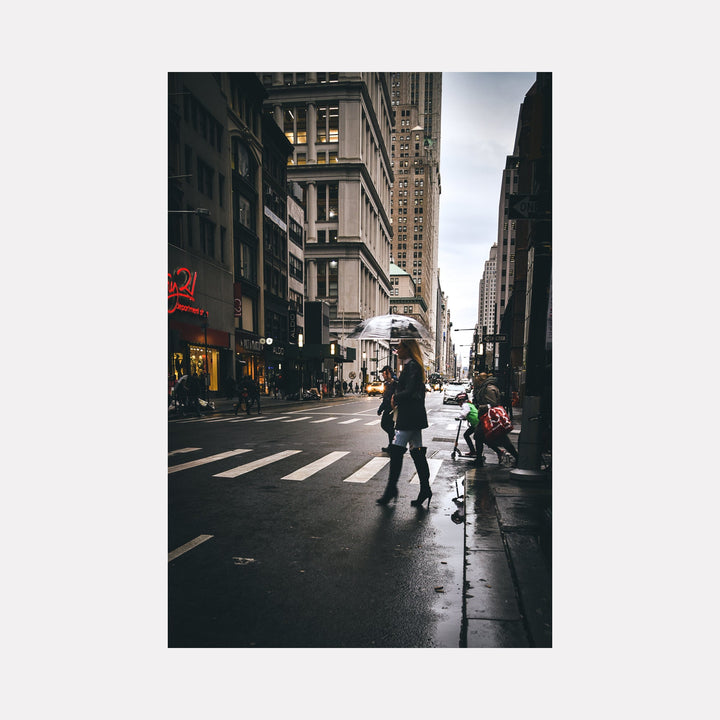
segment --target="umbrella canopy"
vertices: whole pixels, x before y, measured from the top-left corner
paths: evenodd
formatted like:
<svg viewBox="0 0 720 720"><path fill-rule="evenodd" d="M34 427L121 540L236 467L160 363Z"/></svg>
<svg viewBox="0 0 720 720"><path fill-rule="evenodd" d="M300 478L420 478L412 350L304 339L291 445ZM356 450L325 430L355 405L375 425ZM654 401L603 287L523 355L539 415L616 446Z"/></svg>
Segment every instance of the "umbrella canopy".
<svg viewBox="0 0 720 720"><path fill-rule="evenodd" d="M356 326L354 330L348 335L348 339L402 339L407 338L419 340L431 340L431 336L428 330L414 318L402 315L391 314L371 317L364 320Z"/></svg>

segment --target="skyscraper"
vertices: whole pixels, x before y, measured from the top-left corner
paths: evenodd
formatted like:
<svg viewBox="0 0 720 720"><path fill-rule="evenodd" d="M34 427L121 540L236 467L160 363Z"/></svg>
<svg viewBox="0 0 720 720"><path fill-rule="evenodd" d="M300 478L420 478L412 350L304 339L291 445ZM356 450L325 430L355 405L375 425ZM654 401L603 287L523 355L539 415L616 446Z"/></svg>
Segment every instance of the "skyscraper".
<svg viewBox="0 0 720 720"><path fill-rule="evenodd" d="M442 73L401 72L392 74L390 89L393 119L391 153L395 181L393 186L391 217L393 224L392 256L395 263L411 275L416 284L416 294L421 296L427 309L423 321L433 333L437 334L439 196L441 191L439 166L440 152ZM442 352L438 338L432 352L437 356ZM428 358L434 368L434 358Z"/></svg>
<svg viewBox="0 0 720 720"><path fill-rule="evenodd" d="M369 72L259 73L267 94L265 106L295 148L288 166L288 180L302 186L306 191L305 300L324 301L330 306L330 337L342 345L356 347L356 360L342 369L344 376L360 376L363 355L377 357L379 344L374 341L350 341L345 338L363 318L388 313L390 288L389 272L392 228L389 215L391 186L393 175L389 150L392 124L388 73Z"/></svg>
<svg viewBox="0 0 720 720"><path fill-rule="evenodd" d="M495 314L496 306L496 275L497 253L497 244L493 244L490 250L489 259L485 261L483 274L479 286L478 325L479 342L482 342L483 328L489 335L497 331L497 323ZM484 348L485 358L485 363L483 370L492 368L493 344Z"/></svg>

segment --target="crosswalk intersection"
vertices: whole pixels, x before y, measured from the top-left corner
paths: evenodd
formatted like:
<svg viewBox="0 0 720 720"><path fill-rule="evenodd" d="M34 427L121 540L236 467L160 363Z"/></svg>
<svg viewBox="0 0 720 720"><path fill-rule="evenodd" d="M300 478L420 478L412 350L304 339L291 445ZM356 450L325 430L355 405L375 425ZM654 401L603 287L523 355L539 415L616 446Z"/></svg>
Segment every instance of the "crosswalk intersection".
<svg viewBox="0 0 720 720"><path fill-rule="evenodd" d="M227 478L236 478L285 459L294 457L300 461L300 465L290 473L283 476L283 480L303 481L332 466L336 462L350 454L349 451L335 451L316 459L305 461L310 455L305 451L297 449L290 449L260 457L248 456L250 461L220 472L212 473L212 477ZM389 461L389 456L376 456L368 460L359 454L355 469L342 481L349 483L366 483L384 470ZM203 456L177 464L169 465L168 472L171 475L193 468L217 462L255 451L249 448L238 448L230 451ZM444 460L436 458L428 458L428 465L430 469L430 483L432 484ZM202 452L201 448L190 447L178 449L168 453L169 457ZM413 473L408 484L419 484L417 473Z"/></svg>
<svg viewBox="0 0 720 720"><path fill-rule="evenodd" d="M224 452L203 455L203 449L198 447L189 447L172 450L168 454L168 474L173 476L184 471L244 455L240 464L217 472L210 470L212 477L233 479L249 474L278 462L291 460L294 466L288 473L285 465L281 479L300 482L325 474L338 479L335 463L343 459L344 475L342 482L365 484L373 478L387 479L389 455L377 455L368 459L367 453L344 451L334 451L320 457L311 449L289 449L257 457L257 451L250 448L238 448ZM373 415L348 413L306 413L298 411L285 414L256 415L240 417L231 414L218 417L209 417L174 419L172 424L199 423L208 425L218 423L302 423L308 426L332 424L355 427L380 425L381 419ZM434 426L436 431L457 431L457 422L447 423L448 417L442 412L433 417L429 414L428 430ZM438 474L444 459L428 457L431 485ZM413 468L409 483L419 485L419 480L412 461L407 456L404 465ZM174 464L176 456L182 461Z"/></svg>

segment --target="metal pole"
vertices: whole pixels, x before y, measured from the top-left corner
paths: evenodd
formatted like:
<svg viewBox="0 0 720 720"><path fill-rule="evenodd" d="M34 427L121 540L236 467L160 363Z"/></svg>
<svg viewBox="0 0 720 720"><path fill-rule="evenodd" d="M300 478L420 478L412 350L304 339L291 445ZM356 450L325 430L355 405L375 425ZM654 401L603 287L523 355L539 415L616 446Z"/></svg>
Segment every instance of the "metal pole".
<svg viewBox="0 0 720 720"><path fill-rule="evenodd" d="M207 333L207 329L209 313L205 310L204 321L204 333L205 355L204 371L205 371L205 397L206 403L209 399L209 385L210 383L208 370L209 364L208 354Z"/></svg>

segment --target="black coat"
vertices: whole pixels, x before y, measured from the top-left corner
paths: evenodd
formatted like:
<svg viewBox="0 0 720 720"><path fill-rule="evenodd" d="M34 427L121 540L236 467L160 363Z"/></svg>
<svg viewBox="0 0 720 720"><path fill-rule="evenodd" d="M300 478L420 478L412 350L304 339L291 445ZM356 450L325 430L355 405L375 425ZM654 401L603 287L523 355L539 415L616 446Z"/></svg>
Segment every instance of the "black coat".
<svg viewBox="0 0 720 720"><path fill-rule="evenodd" d="M391 405L391 398L395 391L396 385L396 381L391 378L390 381L384 383L383 399L378 410L378 414L385 413L390 413L394 410Z"/></svg>
<svg viewBox="0 0 720 720"><path fill-rule="evenodd" d="M414 359L409 358L405 363L397 383L395 394L395 404L398 409L398 414L395 426L397 430L420 430L428 427L427 416L425 406L426 389L423 380L423 372L421 367Z"/></svg>

